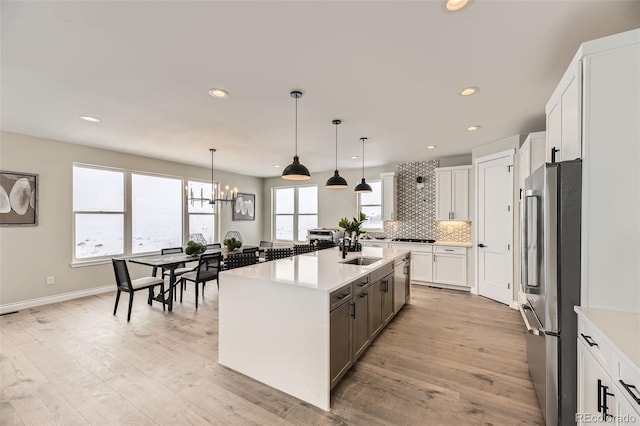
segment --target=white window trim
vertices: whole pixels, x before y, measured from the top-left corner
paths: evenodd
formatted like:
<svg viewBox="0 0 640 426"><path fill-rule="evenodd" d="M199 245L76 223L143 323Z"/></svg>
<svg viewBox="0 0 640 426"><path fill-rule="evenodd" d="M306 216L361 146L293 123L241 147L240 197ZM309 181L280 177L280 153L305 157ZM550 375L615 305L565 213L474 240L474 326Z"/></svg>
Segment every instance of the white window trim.
<svg viewBox="0 0 640 426"><path fill-rule="evenodd" d="M124 201L124 210L120 212L82 211L74 211L73 206L73 194L71 207L72 221L71 258L70 266L74 268L107 264L111 263L111 259L115 257L128 259L138 257L147 256L157 252L132 253L132 174L161 177L181 180L181 188L187 188L189 182L200 182L209 184L212 182L201 179L164 174L93 164L74 162L72 168L76 167L119 172L124 174L124 189L123 193ZM122 214L124 219L123 234L123 254L83 258L76 258L75 242L76 238L76 222L75 217L77 213L83 214ZM187 203L188 196L186 190L182 192L182 239L184 243L189 233L189 214L195 214L209 215L212 213L189 213ZM215 238L220 239L220 212L218 202L213 209ZM73 188L73 175L70 182ZM219 185L219 182L214 182L214 185Z"/></svg>
<svg viewBox="0 0 640 426"><path fill-rule="evenodd" d="M311 184L309 185L296 185L273 187L271 189L271 239L276 242L281 243L291 243L293 244L300 243L306 240L306 236L302 236L305 238L300 239L298 235L298 216L315 216L319 218L318 212L314 213L298 213L298 206L299 188L316 187L316 196L319 197L318 184ZM294 189L294 213L288 213L276 214L276 198L275 196L276 190L283 189L288 189L290 188ZM293 240L279 240L275 238L276 233L275 226L277 216L293 216Z"/></svg>
<svg viewBox="0 0 640 426"><path fill-rule="evenodd" d="M379 206L382 212L383 207L382 202L383 204L382 189L382 179L374 179L369 181L369 183L380 183L381 187L380 200L380 204L361 204L361 194L357 194L357 215L362 211L362 206ZM367 232L384 232L384 221L382 221L382 226L378 228L362 228Z"/></svg>

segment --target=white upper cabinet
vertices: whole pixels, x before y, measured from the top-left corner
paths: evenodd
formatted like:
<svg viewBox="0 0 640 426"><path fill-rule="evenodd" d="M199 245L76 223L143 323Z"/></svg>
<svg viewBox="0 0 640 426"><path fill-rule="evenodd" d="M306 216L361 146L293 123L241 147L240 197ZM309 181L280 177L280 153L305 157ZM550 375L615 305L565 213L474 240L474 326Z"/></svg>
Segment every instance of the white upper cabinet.
<svg viewBox="0 0 640 426"><path fill-rule="evenodd" d="M640 219L640 128L638 121L640 109L640 29L582 43L546 107L547 117L547 156L553 146L561 150L556 153L556 162L582 158L581 276L581 305L596 308L640 312L640 288L638 284L640 251Z"/></svg>
<svg viewBox="0 0 640 426"><path fill-rule="evenodd" d="M457 167L436 168L436 220L461 220L465 221L469 220L469 171L472 166L455 166Z"/></svg>
<svg viewBox="0 0 640 426"><path fill-rule="evenodd" d="M382 218L384 221L397 220L397 198L396 193L397 181L395 172L381 173L382 189Z"/></svg>
<svg viewBox="0 0 640 426"><path fill-rule="evenodd" d="M571 63L546 106L547 121L546 162L568 161L582 157L581 136L582 76L581 63L577 56Z"/></svg>
<svg viewBox="0 0 640 426"><path fill-rule="evenodd" d="M519 187L522 192L524 188L525 179L535 170L545 163L546 132L536 132L528 135L519 150L519 167L518 171L519 181Z"/></svg>

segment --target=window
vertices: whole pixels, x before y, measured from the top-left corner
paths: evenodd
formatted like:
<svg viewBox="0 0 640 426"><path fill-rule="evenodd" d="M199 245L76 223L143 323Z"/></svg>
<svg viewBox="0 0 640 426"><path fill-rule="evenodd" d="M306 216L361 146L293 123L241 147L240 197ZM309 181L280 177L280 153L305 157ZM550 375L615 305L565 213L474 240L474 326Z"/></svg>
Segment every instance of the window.
<svg viewBox="0 0 640 426"><path fill-rule="evenodd" d="M215 205L210 204L206 201L190 201L187 206L188 220L188 234L201 234L208 244L217 242L216 229ZM212 184L208 183L193 181L188 181L187 190L191 197L208 198L212 196Z"/></svg>
<svg viewBox="0 0 640 426"><path fill-rule="evenodd" d="M125 206L124 200L125 188L125 175L123 171L94 168L73 165L73 200L75 245L74 253L75 259L85 259L124 254L124 234Z"/></svg>
<svg viewBox="0 0 640 426"><path fill-rule="evenodd" d="M207 201L196 201L185 203L185 198L210 198L213 184L200 181L188 181L178 177L153 175L97 166L73 164L73 215L74 237L73 261L79 263L101 261L114 256L159 252L161 248L182 246L186 235L200 234L207 244L217 241L218 236L216 207Z"/></svg>
<svg viewBox="0 0 640 426"><path fill-rule="evenodd" d="M158 251L162 248L182 246L182 213L183 209L182 179L136 174L132 174L132 254Z"/></svg>
<svg viewBox="0 0 640 426"><path fill-rule="evenodd" d="M383 230L382 209L382 185L380 180L368 182L372 189L372 192L368 193L359 193L359 211L363 212L367 217L367 219L362 225L362 229L372 231L379 231Z"/></svg>
<svg viewBox="0 0 640 426"><path fill-rule="evenodd" d="M307 237L307 230L313 228L317 227L318 217L318 191L317 186L302 186L298 187L293 187L275 188L273 191L274 227L273 234L276 240L295 241L305 241Z"/></svg>

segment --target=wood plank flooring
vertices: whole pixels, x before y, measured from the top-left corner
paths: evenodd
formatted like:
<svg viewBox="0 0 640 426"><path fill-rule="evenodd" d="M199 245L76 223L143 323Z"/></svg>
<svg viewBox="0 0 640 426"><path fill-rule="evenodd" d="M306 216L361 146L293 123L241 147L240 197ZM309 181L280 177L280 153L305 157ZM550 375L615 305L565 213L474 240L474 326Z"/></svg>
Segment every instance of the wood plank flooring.
<svg viewBox="0 0 640 426"><path fill-rule="evenodd" d="M176 305L173 313L163 313L159 305L147 306L145 295L137 294L130 324L126 322L127 295L123 294L118 315L111 316L116 292L29 309L0 318L0 425L83 425L226 424L235 425L486 425L544 424L526 366L524 327L517 311L484 298L454 291L412 286L412 303L402 310L333 391L330 412L325 412L217 364L217 291L215 285L208 285L198 311L194 309L192 285L185 295L185 303Z"/></svg>

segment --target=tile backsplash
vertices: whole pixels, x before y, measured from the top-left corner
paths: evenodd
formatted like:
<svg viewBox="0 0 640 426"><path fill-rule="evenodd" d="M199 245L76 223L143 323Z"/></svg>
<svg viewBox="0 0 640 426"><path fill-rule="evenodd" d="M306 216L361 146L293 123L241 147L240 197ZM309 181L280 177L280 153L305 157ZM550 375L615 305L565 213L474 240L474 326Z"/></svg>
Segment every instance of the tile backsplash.
<svg viewBox="0 0 640 426"><path fill-rule="evenodd" d="M471 222L461 221L453 221L451 222L438 222L436 229L436 241L459 242L472 242L472 229Z"/></svg>
<svg viewBox="0 0 640 426"><path fill-rule="evenodd" d="M436 222L435 204L436 200L435 170L438 166L438 160L402 163L397 165L397 208L398 220L385 222L384 235L388 238L413 238L434 239L439 241L460 242L470 242L472 238L470 222ZM416 182L421 176L422 183Z"/></svg>

